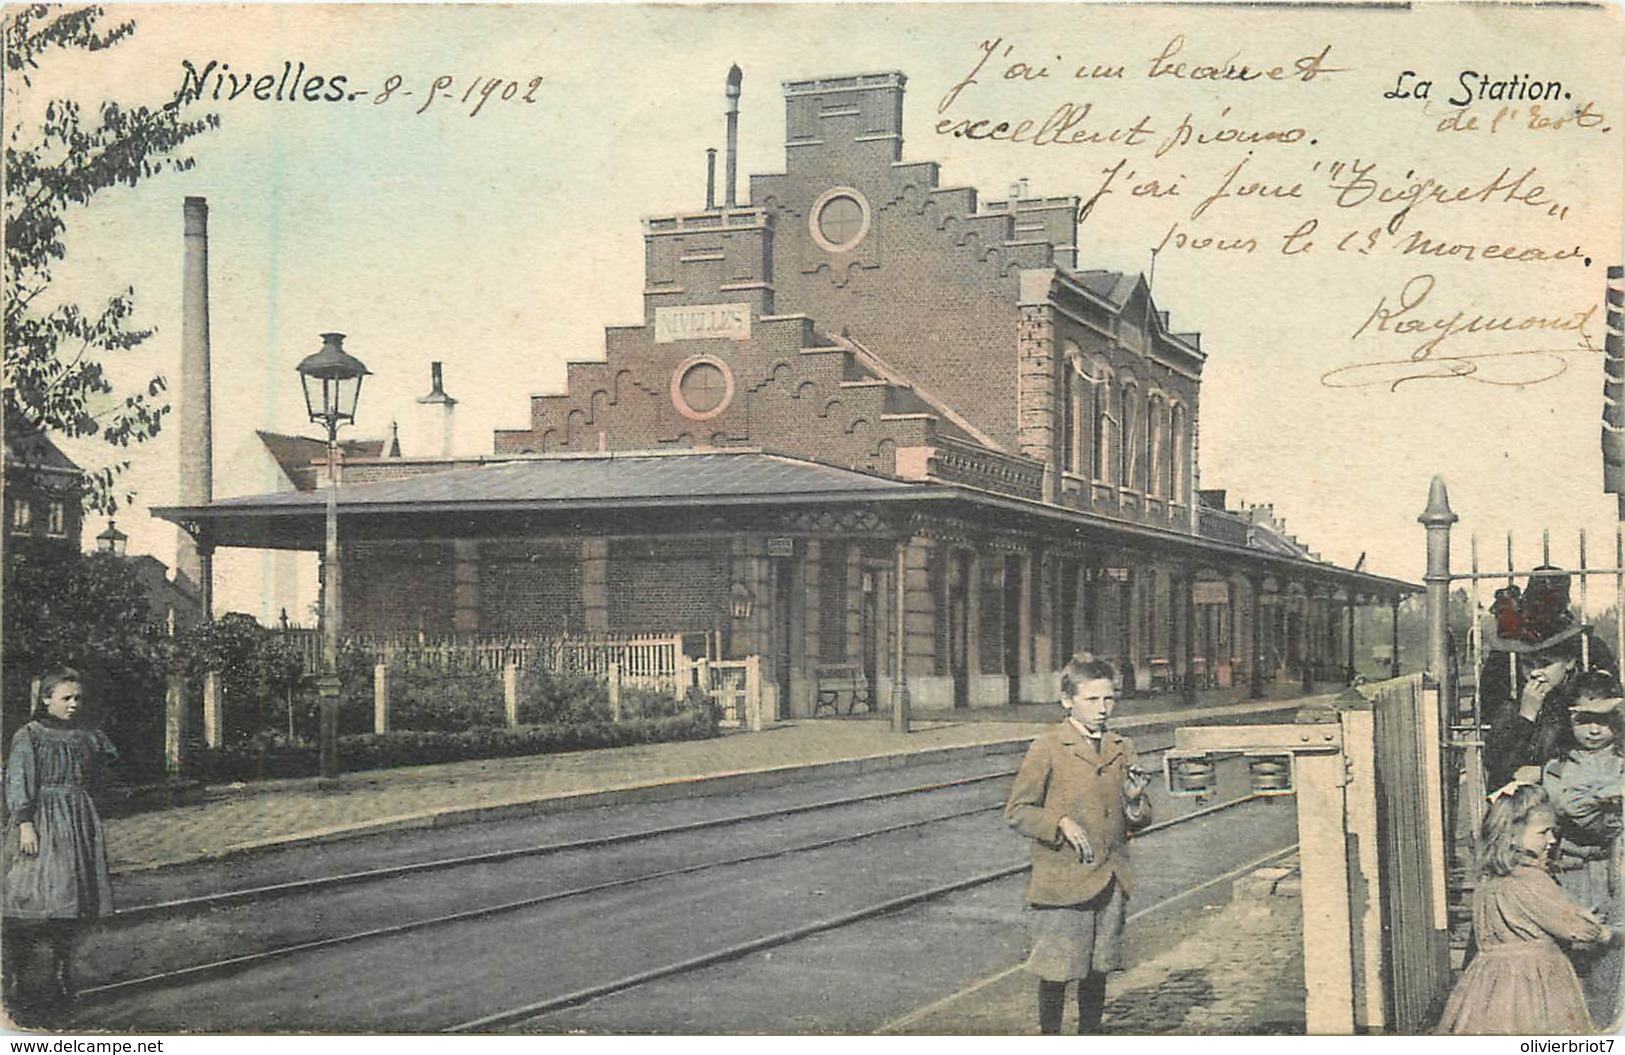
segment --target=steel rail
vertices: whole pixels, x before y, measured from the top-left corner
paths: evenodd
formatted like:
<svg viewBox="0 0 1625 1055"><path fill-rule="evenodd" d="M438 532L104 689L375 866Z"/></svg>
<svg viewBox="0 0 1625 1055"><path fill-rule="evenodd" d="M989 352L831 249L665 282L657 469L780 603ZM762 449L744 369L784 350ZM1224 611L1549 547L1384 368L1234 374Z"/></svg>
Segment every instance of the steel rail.
<svg viewBox="0 0 1625 1055"><path fill-rule="evenodd" d="M918 794L924 794L1013 777L1016 769L1002 769L993 773L839 798L640 831L565 842L540 844L357 871L334 875L269 884L132 906L116 910L103 924L118 926L137 922L152 916L198 911L315 891L467 866L495 863L526 857L596 849L618 844L792 816ZM1144 750L1140 754L1158 754L1173 748L1170 744Z"/></svg>
<svg viewBox="0 0 1625 1055"><path fill-rule="evenodd" d="M670 964L451 1026L440 1031L447 1033L478 1032L529 1020L668 977L688 973L907 908L953 893L1016 876L1031 869L1029 861L889 899L871 906L791 928ZM1269 796L1250 794L1151 825L1139 832L1140 837Z"/></svg>
<svg viewBox="0 0 1625 1055"><path fill-rule="evenodd" d="M703 862L603 882L467 910L278 947L209 962L88 987L79 992L80 998L93 999L180 981L194 980L226 973L290 956L456 923L467 922L558 901L652 881L804 853L1002 809L1000 802L799 844L716 861ZM1249 795L1146 827L1140 834L1146 834L1260 797ZM972 778L965 781L945 782L944 789L989 778ZM775 817L779 813L767 813L762 817Z"/></svg>

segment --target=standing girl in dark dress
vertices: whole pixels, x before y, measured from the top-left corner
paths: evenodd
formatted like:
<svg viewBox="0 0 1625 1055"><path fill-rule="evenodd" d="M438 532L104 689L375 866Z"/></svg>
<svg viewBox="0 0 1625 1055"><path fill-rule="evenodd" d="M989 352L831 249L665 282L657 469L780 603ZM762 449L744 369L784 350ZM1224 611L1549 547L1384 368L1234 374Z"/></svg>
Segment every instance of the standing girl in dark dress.
<svg viewBox="0 0 1625 1055"><path fill-rule="evenodd" d="M73 948L82 925L112 912L110 883L101 822L90 792L101 764L117 755L104 733L78 723L82 688L77 671L61 667L42 676L34 718L15 734L5 766L5 795L8 819L4 842L5 883L0 909L4 922L5 984L8 1007L20 1023L68 1010L74 997Z"/></svg>

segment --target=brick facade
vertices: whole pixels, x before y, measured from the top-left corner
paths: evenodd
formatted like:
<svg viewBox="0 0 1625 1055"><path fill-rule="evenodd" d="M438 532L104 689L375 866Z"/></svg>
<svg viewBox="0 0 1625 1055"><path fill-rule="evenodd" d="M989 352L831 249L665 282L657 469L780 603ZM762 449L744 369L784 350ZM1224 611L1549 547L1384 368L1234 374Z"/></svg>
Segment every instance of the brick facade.
<svg viewBox="0 0 1625 1055"><path fill-rule="evenodd" d="M617 497L636 513L591 522L542 514L565 494L515 494L513 503L537 502L524 537L481 537L500 530L473 516L425 520L425 542L361 542L347 549L351 629L469 634L680 634L718 643L728 656L759 655L770 714L810 714L821 671L836 665L862 667L880 699L895 688L898 646L914 703L926 710L1054 698L1057 667L1080 648L1117 662L1140 687L1165 670L1190 682L1204 669L1255 666L1246 610L1256 588L1241 573L1259 526L1199 505L1196 457L1203 353L1197 334L1176 332L1143 278L1077 267L1077 196L1027 196L984 201L974 189L943 185L937 163L903 160L903 74L883 73L786 83L785 170L749 177L749 203L646 219L643 321L606 329L604 358L568 362L564 391L532 397L527 428L495 432L493 461L581 462L732 451L851 471L934 497L920 511L855 500L818 504L818 494L754 494L750 501L702 512L671 489ZM432 502L444 502L492 467L383 459L346 465L346 487L430 474ZM1187 614L1198 573L1231 583L1223 618ZM1198 545L1207 538L1235 549L1220 559Z"/></svg>

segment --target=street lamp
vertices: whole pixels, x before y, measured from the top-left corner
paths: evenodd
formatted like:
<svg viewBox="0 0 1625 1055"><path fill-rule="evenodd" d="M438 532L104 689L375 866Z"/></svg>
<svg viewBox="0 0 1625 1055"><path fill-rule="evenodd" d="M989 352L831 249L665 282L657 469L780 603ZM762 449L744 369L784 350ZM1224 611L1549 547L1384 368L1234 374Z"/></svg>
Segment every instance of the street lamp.
<svg viewBox="0 0 1625 1055"><path fill-rule="evenodd" d="M99 552L109 553L115 556L122 557L126 553L128 538L127 534L116 529L116 520L110 520L107 529L96 536L97 548Z"/></svg>
<svg viewBox="0 0 1625 1055"><path fill-rule="evenodd" d="M320 724L319 737L320 771L322 778L337 778L339 771L337 744L339 682L337 662L339 639L337 495L338 485L337 430L341 423L353 423L362 380L370 372L364 364L343 351L343 333L324 333L322 349L304 359L298 366L310 421L326 427L328 480L326 500L326 539L324 559L323 615L325 670L318 683L320 699Z"/></svg>

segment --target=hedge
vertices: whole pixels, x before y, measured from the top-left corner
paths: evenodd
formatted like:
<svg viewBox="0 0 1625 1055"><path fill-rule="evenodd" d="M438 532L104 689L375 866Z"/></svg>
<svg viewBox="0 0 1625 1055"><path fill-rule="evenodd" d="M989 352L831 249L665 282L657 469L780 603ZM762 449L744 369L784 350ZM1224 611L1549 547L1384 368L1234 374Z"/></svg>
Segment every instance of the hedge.
<svg viewBox="0 0 1625 1055"><path fill-rule="evenodd" d="M665 717L633 719L618 723L595 721L522 726L515 728L481 726L456 732L407 730L378 734L354 734L338 737L338 754L345 772L492 758L524 756L639 744L712 738L717 735L717 716L708 708ZM319 772L319 753L316 745L261 743L198 750L189 762L188 772L210 783L313 776Z"/></svg>

